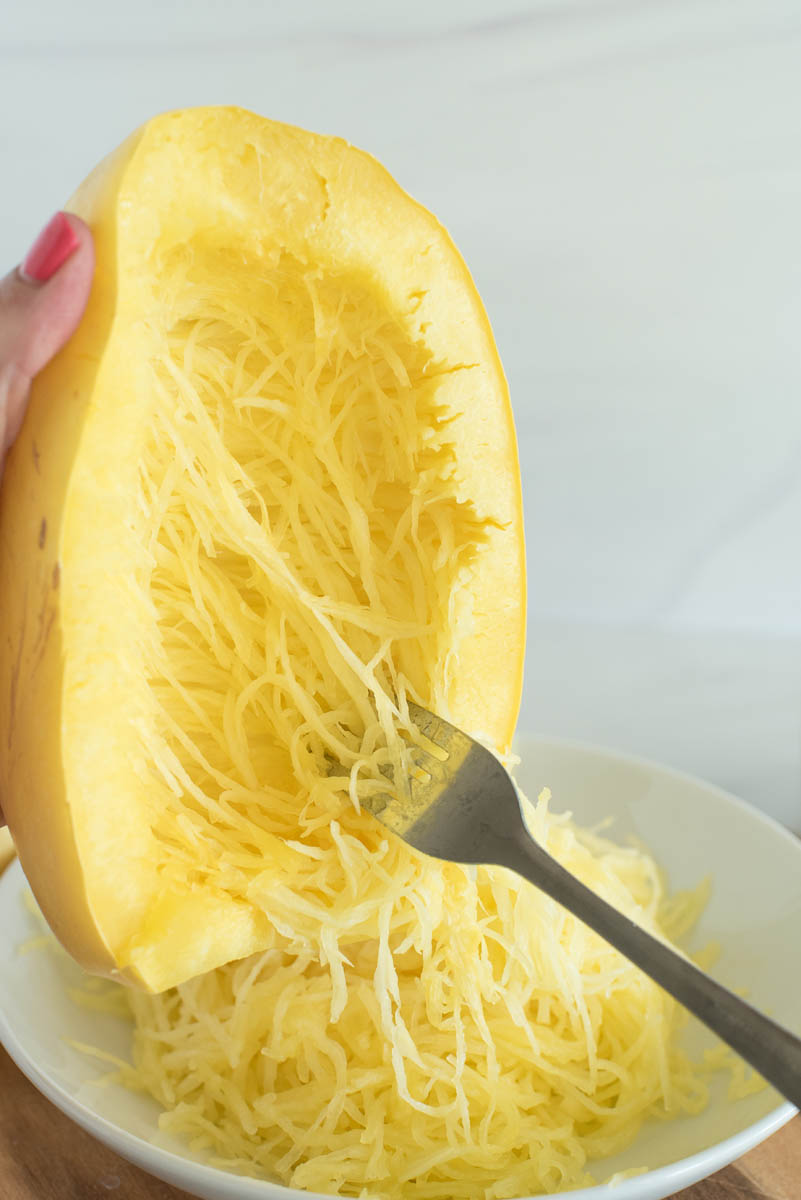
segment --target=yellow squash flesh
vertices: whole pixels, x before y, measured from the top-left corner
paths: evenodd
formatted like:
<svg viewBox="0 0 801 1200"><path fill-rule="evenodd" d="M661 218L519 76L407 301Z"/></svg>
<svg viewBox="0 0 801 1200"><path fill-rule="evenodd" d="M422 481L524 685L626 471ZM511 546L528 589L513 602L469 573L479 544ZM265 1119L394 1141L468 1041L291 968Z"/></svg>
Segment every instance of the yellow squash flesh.
<svg viewBox="0 0 801 1200"><path fill-rule="evenodd" d="M148 123L96 169L68 205L93 228L98 270L88 309L75 338L35 382L30 410L4 474L0 515L0 567L4 628L0 657L1 797L26 875L53 930L83 966L158 990L269 945L274 934L258 907L190 871L165 871L163 843L154 833L161 799L149 780L147 728L153 705L141 658L155 628L144 583L152 564L144 550L151 532L142 509L141 474L155 420L153 363L170 327L174 342L191 288L259 310L262 278L285 308L307 278L339 300L346 321L351 288L355 307L379 311L405 362L388 364L397 376L418 362L444 419L456 469L456 495L485 519L483 539L469 569L470 624L449 677L447 701L450 717L505 749L511 738L520 697L524 634L524 572L521 503L515 438L507 389L487 318L463 261L438 221L406 195L376 161L340 140L318 136L225 107L169 113ZM289 278L289 291L276 292L275 271ZM429 703L422 667L417 692Z"/></svg>
<svg viewBox="0 0 801 1200"><path fill-rule="evenodd" d="M0 831L0 873L15 855L15 850L13 841L7 828L2 828Z"/></svg>

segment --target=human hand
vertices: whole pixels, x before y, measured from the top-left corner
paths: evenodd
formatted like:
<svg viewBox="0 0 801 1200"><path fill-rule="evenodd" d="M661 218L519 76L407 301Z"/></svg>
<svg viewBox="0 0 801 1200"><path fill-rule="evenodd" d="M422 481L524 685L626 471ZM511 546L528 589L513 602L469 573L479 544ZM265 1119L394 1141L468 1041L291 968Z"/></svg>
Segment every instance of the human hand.
<svg viewBox="0 0 801 1200"><path fill-rule="evenodd" d="M90 231L84 223L72 215L57 213L42 232L22 264L0 281L0 475L6 454L22 426L32 379L64 345L79 323L88 299L94 266L94 252ZM0 808L0 826L5 822Z"/></svg>
<svg viewBox="0 0 801 1200"><path fill-rule="evenodd" d="M64 345L79 323L88 299L94 266L94 255L90 231L82 221L71 214L57 213L42 232L22 264L0 281L0 473L7 452L20 430L26 409L31 380Z"/></svg>

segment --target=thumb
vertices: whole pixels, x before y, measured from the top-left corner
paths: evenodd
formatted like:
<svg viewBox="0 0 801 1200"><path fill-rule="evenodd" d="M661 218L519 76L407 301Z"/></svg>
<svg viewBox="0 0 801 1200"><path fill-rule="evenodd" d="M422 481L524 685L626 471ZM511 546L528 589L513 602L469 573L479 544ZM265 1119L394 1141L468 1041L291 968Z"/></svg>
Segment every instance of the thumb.
<svg viewBox="0 0 801 1200"><path fill-rule="evenodd" d="M78 325L88 299L94 265L92 240L88 227L76 217L60 212L55 215L42 232L22 264L0 281L0 463L19 431L24 417L31 380L63 346Z"/></svg>

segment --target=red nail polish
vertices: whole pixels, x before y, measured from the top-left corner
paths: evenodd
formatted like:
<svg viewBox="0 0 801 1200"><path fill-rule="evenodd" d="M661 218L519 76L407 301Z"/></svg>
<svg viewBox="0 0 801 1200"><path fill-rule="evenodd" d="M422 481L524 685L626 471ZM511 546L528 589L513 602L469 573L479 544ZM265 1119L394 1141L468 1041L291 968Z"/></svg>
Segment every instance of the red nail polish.
<svg viewBox="0 0 801 1200"><path fill-rule="evenodd" d="M80 239L64 213L59 211L48 223L37 238L21 266L22 274L33 281L42 282L48 281L78 247L80 243Z"/></svg>

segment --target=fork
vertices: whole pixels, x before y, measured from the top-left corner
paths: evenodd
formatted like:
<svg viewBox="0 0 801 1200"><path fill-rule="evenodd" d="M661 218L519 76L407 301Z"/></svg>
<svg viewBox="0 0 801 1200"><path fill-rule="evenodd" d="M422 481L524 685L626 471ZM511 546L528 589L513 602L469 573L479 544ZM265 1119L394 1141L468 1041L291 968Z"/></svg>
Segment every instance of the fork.
<svg viewBox="0 0 801 1200"><path fill-rule="evenodd" d="M407 708L414 724L433 749L415 744L406 751L415 767L403 796L381 792L360 799L363 807L400 838L425 855L462 864L491 865L508 867L556 900L647 974L733 1049L797 1107L801 1107L801 1040L708 976L700 968L616 910L564 868L531 837L524 823L514 782L495 755L458 728L410 701Z"/></svg>

